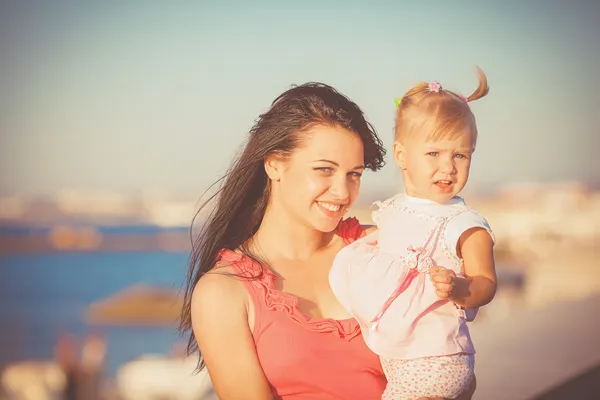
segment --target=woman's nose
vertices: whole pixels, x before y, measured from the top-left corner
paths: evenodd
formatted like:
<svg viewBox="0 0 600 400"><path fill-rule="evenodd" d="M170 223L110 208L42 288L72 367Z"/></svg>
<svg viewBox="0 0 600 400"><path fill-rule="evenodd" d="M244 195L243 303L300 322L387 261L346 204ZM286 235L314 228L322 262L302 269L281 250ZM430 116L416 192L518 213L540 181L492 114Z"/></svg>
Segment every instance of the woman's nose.
<svg viewBox="0 0 600 400"><path fill-rule="evenodd" d="M339 199L344 199L348 198L349 194L349 192L348 183L346 178L345 176L343 177L337 178L333 181L331 186L329 191Z"/></svg>

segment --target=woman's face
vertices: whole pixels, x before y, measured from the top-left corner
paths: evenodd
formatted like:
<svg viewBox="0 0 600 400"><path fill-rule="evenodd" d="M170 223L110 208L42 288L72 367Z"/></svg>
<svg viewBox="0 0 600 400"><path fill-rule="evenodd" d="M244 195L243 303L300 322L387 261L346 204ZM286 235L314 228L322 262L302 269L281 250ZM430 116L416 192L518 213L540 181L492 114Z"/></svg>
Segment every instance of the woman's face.
<svg viewBox="0 0 600 400"><path fill-rule="evenodd" d="M316 125L303 135L299 146L287 159L271 162L267 160L266 169L272 180L271 205L278 208L280 207L294 220L322 232L330 232L334 230L344 215L354 202L359 192L361 177L364 170L364 146L358 135L344 128L321 125Z"/></svg>

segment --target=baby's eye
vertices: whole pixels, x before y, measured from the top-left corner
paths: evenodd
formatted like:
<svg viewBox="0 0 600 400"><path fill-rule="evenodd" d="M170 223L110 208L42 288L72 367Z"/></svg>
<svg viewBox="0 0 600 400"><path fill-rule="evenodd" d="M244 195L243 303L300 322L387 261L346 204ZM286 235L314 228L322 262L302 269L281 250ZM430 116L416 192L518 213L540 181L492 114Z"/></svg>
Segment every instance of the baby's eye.
<svg viewBox="0 0 600 400"><path fill-rule="evenodd" d="M439 152L430 152L426 153L426 155L435 157L439 155Z"/></svg>
<svg viewBox="0 0 600 400"><path fill-rule="evenodd" d="M466 155L462 154L456 154L455 157L461 159L465 159L467 158Z"/></svg>

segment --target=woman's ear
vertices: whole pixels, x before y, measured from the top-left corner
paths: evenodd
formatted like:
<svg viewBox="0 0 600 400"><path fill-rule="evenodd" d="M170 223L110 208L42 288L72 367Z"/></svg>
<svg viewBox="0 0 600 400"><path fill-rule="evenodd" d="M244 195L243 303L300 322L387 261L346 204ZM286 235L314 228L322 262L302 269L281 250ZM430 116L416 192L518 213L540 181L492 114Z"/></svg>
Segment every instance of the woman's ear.
<svg viewBox="0 0 600 400"><path fill-rule="evenodd" d="M392 149L393 153L394 159L397 165L401 170L405 170L406 169L405 164L405 147L398 141L394 141Z"/></svg>
<svg viewBox="0 0 600 400"><path fill-rule="evenodd" d="M270 180L275 181L279 181L283 172L284 166L284 161L282 157L278 155L272 154L265 157L264 161L264 165L265 171Z"/></svg>

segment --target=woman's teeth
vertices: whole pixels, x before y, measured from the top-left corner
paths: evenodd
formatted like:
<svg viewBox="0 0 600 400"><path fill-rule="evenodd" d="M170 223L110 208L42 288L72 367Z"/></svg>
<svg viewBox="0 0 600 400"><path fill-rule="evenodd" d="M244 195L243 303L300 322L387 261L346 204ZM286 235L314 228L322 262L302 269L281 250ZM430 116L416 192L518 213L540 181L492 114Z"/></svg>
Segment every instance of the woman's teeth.
<svg viewBox="0 0 600 400"><path fill-rule="evenodd" d="M317 203L327 210L334 212L339 211L342 207L342 206L338 204L336 205L328 203L320 202Z"/></svg>

